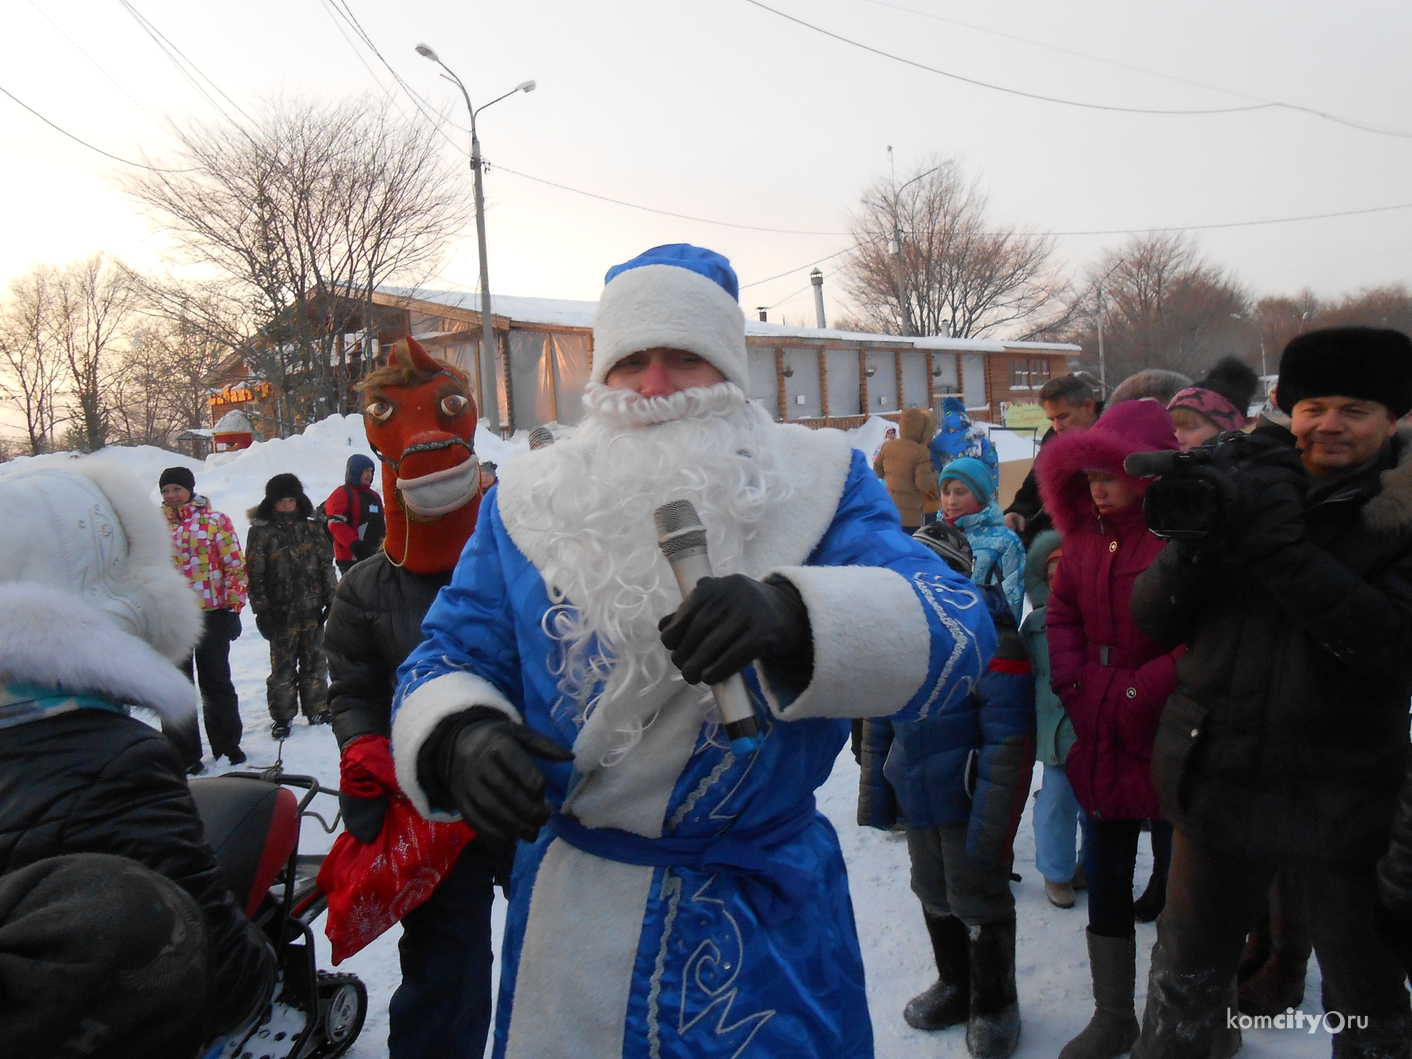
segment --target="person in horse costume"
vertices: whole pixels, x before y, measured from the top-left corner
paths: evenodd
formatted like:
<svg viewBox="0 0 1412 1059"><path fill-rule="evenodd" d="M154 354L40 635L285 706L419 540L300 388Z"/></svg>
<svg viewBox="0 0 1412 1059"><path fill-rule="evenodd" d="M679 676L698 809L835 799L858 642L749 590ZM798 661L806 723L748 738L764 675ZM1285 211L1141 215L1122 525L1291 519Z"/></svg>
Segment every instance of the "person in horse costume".
<svg viewBox="0 0 1412 1059"><path fill-rule="evenodd" d="M464 372L429 355L413 338L394 343L387 364L362 380L366 435L381 464L387 528L380 552L349 570L340 582L325 633L334 732L342 752L342 809L347 830L362 843L375 842L384 824L393 770L389 747L391 705L398 666L421 641L421 621L439 590L449 582L458 556L475 527L481 500L478 462L473 449L477 413ZM390 1003L389 1057L412 1059L441 1054L480 1055L484 1048L491 1012L491 910L494 876L508 876L509 847L478 839L467 846L430 898L405 916L399 948L403 978Z"/></svg>

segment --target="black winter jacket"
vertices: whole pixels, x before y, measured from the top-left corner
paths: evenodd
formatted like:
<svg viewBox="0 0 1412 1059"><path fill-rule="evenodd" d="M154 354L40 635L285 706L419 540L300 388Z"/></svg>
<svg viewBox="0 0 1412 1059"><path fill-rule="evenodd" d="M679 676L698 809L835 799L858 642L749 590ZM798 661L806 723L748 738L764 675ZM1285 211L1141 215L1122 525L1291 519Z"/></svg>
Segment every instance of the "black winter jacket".
<svg viewBox="0 0 1412 1059"><path fill-rule="evenodd" d="M132 859L181 886L203 912L213 964L209 1021L211 1036L227 1032L252 1014L274 983L274 953L237 904L203 834L180 759L165 737L137 719L97 709L84 709L4 729L0 744L0 875L51 857L84 852L118 855Z"/></svg>
<svg viewBox="0 0 1412 1059"><path fill-rule="evenodd" d="M1165 816L1188 836L1214 849L1241 847L1256 855L1371 865L1385 850L1408 759L1408 716L1412 679L1412 434L1396 436L1371 463L1336 482L1316 484L1305 507L1305 539L1280 548L1242 569L1190 560L1169 547L1137 581L1131 611L1145 633L1166 642L1186 642L1190 647L1177 666L1178 686L1164 708L1154 750L1153 777Z"/></svg>
<svg viewBox="0 0 1412 1059"><path fill-rule="evenodd" d="M1379 865L1379 891L1382 904L1398 913L1412 924L1412 769L1409 769L1388 849Z"/></svg>
<svg viewBox="0 0 1412 1059"><path fill-rule="evenodd" d="M324 647L330 674L329 703L335 735L341 749L360 736L371 734L390 736L392 698L395 690L397 669L414 648L422 642L421 621L441 587L449 583L452 573L416 574L392 564L383 551L351 568L339 583L325 629Z"/></svg>

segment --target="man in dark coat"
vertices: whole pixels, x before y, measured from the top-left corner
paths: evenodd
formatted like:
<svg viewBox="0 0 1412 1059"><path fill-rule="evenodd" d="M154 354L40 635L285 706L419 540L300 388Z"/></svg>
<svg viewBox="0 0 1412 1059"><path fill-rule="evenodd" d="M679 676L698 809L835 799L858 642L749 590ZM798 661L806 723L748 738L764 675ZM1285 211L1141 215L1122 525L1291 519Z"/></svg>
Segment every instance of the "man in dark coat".
<svg viewBox="0 0 1412 1059"><path fill-rule="evenodd" d="M340 574L346 574L353 565L377 553L385 534L385 518L382 499L372 488L375 467L371 458L359 452L349 457L345 471L345 480L324 502L323 509L333 541L335 562Z"/></svg>
<svg viewBox="0 0 1412 1059"><path fill-rule="evenodd" d="M1051 380L1040 390L1039 402L1051 424L1041 440L1041 449L1053 438L1067 432L1085 430L1096 422L1103 409L1103 404L1088 381L1079 375L1071 374ZM1037 535L1053 528L1052 518L1044 510L1037 479L1032 467L1005 512L1005 525L1020 535L1027 548Z"/></svg>
<svg viewBox="0 0 1412 1059"><path fill-rule="evenodd" d="M1218 1011L1275 871L1282 869L1303 888L1324 984L1323 1007L1346 1027L1335 1038L1334 1055L1399 1059L1412 1055L1412 1020L1403 966L1376 928L1376 865L1386 848L1408 756L1408 704L1412 689L1412 434L1396 432L1395 421L1412 409L1412 341L1398 331L1340 328L1304 334L1284 351L1277 393L1298 449L1277 432L1235 436L1216 449L1207 478L1225 498L1210 536L1169 547L1136 584L1131 610L1149 636L1190 645L1177 667L1178 687L1163 709L1152 770L1164 814L1176 827L1168 897L1153 958L1146 1013L1134 1059L1205 1058L1217 1021L1250 1018Z"/></svg>

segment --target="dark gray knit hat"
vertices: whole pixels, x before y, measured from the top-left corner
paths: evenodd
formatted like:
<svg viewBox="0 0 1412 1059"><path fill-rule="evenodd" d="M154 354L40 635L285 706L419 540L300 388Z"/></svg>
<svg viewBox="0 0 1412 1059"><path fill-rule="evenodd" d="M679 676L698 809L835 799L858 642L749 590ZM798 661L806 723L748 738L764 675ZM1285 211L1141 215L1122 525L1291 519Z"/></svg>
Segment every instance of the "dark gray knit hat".
<svg viewBox="0 0 1412 1059"><path fill-rule="evenodd" d="M177 466L165 469L159 479L159 489L171 484L179 485L189 492L195 492L195 482L193 472L184 466Z"/></svg>

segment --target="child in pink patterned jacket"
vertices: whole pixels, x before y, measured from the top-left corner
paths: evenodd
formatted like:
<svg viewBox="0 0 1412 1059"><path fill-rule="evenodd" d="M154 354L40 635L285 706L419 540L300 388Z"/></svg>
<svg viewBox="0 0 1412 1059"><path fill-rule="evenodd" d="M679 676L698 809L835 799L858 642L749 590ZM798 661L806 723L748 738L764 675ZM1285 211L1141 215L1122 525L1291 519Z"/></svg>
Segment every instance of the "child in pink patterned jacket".
<svg viewBox="0 0 1412 1059"><path fill-rule="evenodd" d="M240 612L246 604L248 587L244 559L238 537L228 516L213 510L206 498L194 494L194 476L186 466L165 469L159 478L164 510L172 531L177 566L200 597L204 613L203 635L184 669L199 682L206 731L213 759L226 756L234 766L247 760L239 745L243 727L229 665L229 644L241 634ZM189 775L203 772L199 732L192 728L194 739L175 738Z"/></svg>

